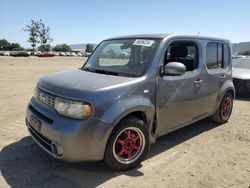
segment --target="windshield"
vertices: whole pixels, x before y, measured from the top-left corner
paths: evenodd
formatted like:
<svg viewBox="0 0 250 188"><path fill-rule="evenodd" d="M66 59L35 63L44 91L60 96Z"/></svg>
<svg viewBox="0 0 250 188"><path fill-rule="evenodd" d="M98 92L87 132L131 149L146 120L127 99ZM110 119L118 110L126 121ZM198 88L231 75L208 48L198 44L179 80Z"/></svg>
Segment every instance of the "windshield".
<svg viewBox="0 0 250 188"><path fill-rule="evenodd" d="M250 69L250 58L241 58L237 59L234 59L232 63L232 64L234 68L239 68Z"/></svg>
<svg viewBox="0 0 250 188"><path fill-rule="evenodd" d="M159 43L160 39L121 39L119 40L113 40L103 41L97 48L87 62L82 68L82 70L104 74L109 74L118 76L137 77L144 75L146 69L151 61L156 48Z"/></svg>

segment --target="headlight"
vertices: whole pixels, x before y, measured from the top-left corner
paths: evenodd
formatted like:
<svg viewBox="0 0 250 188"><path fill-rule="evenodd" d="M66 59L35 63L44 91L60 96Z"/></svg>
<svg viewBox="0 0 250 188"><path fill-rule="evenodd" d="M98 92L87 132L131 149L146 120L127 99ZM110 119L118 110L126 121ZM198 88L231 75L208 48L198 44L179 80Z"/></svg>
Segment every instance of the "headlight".
<svg viewBox="0 0 250 188"><path fill-rule="evenodd" d="M65 116L72 117L70 118L82 119L91 115L92 113L92 109L91 105L87 104L82 102L65 99L57 97L56 96L55 103L55 108L58 113Z"/></svg>

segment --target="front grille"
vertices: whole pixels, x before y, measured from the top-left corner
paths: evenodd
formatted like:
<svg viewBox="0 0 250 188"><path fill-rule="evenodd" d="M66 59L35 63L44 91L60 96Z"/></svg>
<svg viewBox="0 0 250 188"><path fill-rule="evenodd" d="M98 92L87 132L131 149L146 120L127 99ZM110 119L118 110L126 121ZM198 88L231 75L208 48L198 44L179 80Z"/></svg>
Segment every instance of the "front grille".
<svg viewBox="0 0 250 188"><path fill-rule="evenodd" d="M28 128L28 129L30 133L36 141L40 143L48 152L52 153L51 145L52 141L45 137L40 133L34 129L30 124Z"/></svg>
<svg viewBox="0 0 250 188"><path fill-rule="evenodd" d="M44 91L37 87L34 95L36 99L43 103L44 103L49 106L54 108L55 104L55 99L56 97L54 95L50 94L49 93Z"/></svg>

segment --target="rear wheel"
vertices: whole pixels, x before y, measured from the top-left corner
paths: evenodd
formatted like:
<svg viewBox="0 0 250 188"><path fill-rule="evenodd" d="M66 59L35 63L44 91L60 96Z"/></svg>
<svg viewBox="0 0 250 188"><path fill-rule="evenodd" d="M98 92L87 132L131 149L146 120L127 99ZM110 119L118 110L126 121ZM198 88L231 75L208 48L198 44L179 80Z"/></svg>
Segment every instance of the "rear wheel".
<svg viewBox="0 0 250 188"><path fill-rule="evenodd" d="M138 118L134 117L130 117L123 120L114 130L109 139L106 149L104 159L105 163L112 168L116 170L126 170L134 167L138 165L142 160L145 156L149 148L149 138L147 129L144 122Z"/></svg>
<svg viewBox="0 0 250 188"><path fill-rule="evenodd" d="M218 109L214 115L213 114L212 119L219 123L226 123L230 117L232 112L233 106L233 97L230 93L226 93L223 98Z"/></svg>

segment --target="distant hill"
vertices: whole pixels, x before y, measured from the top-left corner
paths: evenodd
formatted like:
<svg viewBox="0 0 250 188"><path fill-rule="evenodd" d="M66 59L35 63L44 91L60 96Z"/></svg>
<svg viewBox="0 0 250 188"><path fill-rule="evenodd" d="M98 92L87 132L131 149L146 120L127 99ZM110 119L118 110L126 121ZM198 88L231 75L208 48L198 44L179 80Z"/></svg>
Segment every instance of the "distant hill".
<svg viewBox="0 0 250 188"><path fill-rule="evenodd" d="M233 54L238 54L240 52L247 51L245 50L250 50L250 42L243 42L239 43L232 43L232 50Z"/></svg>
<svg viewBox="0 0 250 188"><path fill-rule="evenodd" d="M86 44L71 44L71 45L69 45L72 49L86 49ZM97 44L93 44L94 45L94 48L97 46ZM92 43L91 43L92 44Z"/></svg>

